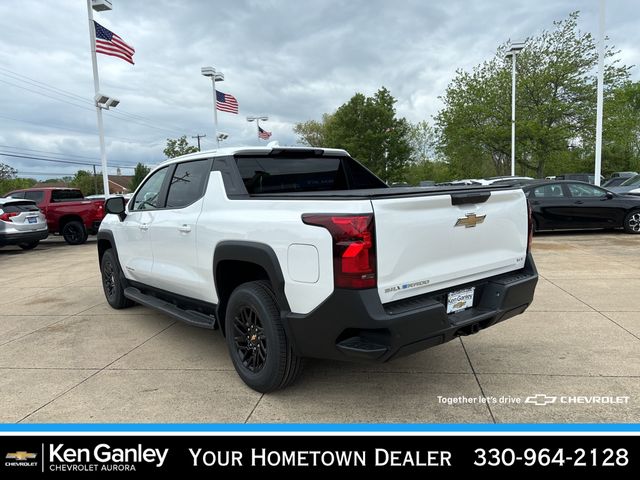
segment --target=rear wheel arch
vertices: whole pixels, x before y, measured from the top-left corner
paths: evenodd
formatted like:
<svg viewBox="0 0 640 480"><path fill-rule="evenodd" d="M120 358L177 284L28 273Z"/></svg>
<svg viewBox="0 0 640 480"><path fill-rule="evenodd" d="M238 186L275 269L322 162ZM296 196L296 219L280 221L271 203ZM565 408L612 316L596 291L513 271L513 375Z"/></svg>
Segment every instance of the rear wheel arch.
<svg viewBox="0 0 640 480"><path fill-rule="evenodd" d="M281 268L276 255L272 248L267 245L255 242L239 241L228 241L219 243L214 254L213 268L214 282L218 298L217 311L217 318L221 319L221 325L224 332L224 319L229 298L235 289L244 283L263 280L269 282L280 309L280 313L283 317L290 311L288 302L284 291L285 283Z"/></svg>

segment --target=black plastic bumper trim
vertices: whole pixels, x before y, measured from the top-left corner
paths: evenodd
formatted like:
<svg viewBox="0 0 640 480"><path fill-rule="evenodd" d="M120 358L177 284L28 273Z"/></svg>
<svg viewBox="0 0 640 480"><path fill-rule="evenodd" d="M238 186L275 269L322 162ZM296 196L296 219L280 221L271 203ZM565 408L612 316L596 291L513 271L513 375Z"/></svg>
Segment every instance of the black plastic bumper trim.
<svg viewBox="0 0 640 480"><path fill-rule="evenodd" d="M455 287L451 291L470 286L478 286L478 294L473 307L459 313L447 314L445 304L437 298L446 297L447 291L433 293L410 301L383 306L375 289L359 290L338 289L321 305L308 315L288 314L284 319L285 327L292 345L298 355L317 358L381 363L439 345L460 336L473 334L525 311L533 300L538 275L532 256L528 255L525 266L522 270Z"/></svg>

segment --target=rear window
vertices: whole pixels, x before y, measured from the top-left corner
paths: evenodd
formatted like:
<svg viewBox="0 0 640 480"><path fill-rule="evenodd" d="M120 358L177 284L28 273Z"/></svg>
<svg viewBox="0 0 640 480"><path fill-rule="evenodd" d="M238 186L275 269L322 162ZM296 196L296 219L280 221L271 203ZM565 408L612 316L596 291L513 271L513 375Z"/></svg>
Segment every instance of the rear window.
<svg viewBox="0 0 640 480"><path fill-rule="evenodd" d="M237 166L248 194L325 191L330 190L342 190L387 187L384 183L374 175L349 157L268 157L264 156L248 157L236 157Z"/></svg>
<svg viewBox="0 0 640 480"><path fill-rule="evenodd" d="M14 202L11 202L0 206L0 207L5 213L26 212L39 211L39 209L33 202L29 201L18 201Z"/></svg>
<svg viewBox="0 0 640 480"><path fill-rule="evenodd" d="M81 191L77 190L53 190L51 198L53 202L59 202L77 200L84 200L84 196Z"/></svg>

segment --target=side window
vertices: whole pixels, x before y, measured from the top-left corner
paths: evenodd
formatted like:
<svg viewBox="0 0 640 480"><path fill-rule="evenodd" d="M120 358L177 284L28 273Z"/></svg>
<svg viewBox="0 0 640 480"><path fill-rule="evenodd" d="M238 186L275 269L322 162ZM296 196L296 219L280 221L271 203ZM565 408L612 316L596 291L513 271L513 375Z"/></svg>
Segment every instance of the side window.
<svg viewBox="0 0 640 480"><path fill-rule="evenodd" d="M24 193L24 198L33 200L37 203L35 204L40 204L44 202L45 192L43 191L27 191L25 192Z"/></svg>
<svg viewBox="0 0 640 480"><path fill-rule="evenodd" d="M537 187L530 191L529 196L535 198L553 198L564 197L564 191L560 185L554 184L556 185L541 185Z"/></svg>
<svg viewBox="0 0 640 480"><path fill-rule="evenodd" d="M210 171L209 164L209 159L181 163L177 165L170 184L166 204L166 208L178 208L186 206L199 199L203 194L205 183L208 180Z"/></svg>
<svg viewBox="0 0 640 480"><path fill-rule="evenodd" d="M606 191L601 189L594 186L588 185L570 184L569 187L570 193L572 197L604 198L606 195Z"/></svg>
<svg viewBox="0 0 640 480"><path fill-rule="evenodd" d="M157 206L164 179L167 173L168 168L166 167L154 173L143 185L138 191L135 197L131 203L133 211L140 210L155 209Z"/></svg>

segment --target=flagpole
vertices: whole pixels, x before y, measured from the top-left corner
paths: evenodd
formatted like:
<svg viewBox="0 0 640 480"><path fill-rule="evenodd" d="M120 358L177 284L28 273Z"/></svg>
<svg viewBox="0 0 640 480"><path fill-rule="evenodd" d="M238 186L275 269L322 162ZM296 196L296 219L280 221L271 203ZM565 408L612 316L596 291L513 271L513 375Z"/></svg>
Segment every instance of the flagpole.
<svg viewBox="0 0 640 480"><path fill-rule="evenodd" d="M215 73L212 77L213 92L214 108L214 115L216 143L217 148L219 148L218 124L217 109L217 93L216 88Z"/></svg>
<svg viewBox="0 0 640 480"><path fill-rule="evenodd" d="M107 167L106 151L103 126L102 109L96 101L96 107L100 144L102 167L103 185L105 200L110 195ZM91 0L87 0L88 18L89 27L93 74L95 94L99 94L99 78L98 74L95 35L95 28L92 11Z"/></svg>

